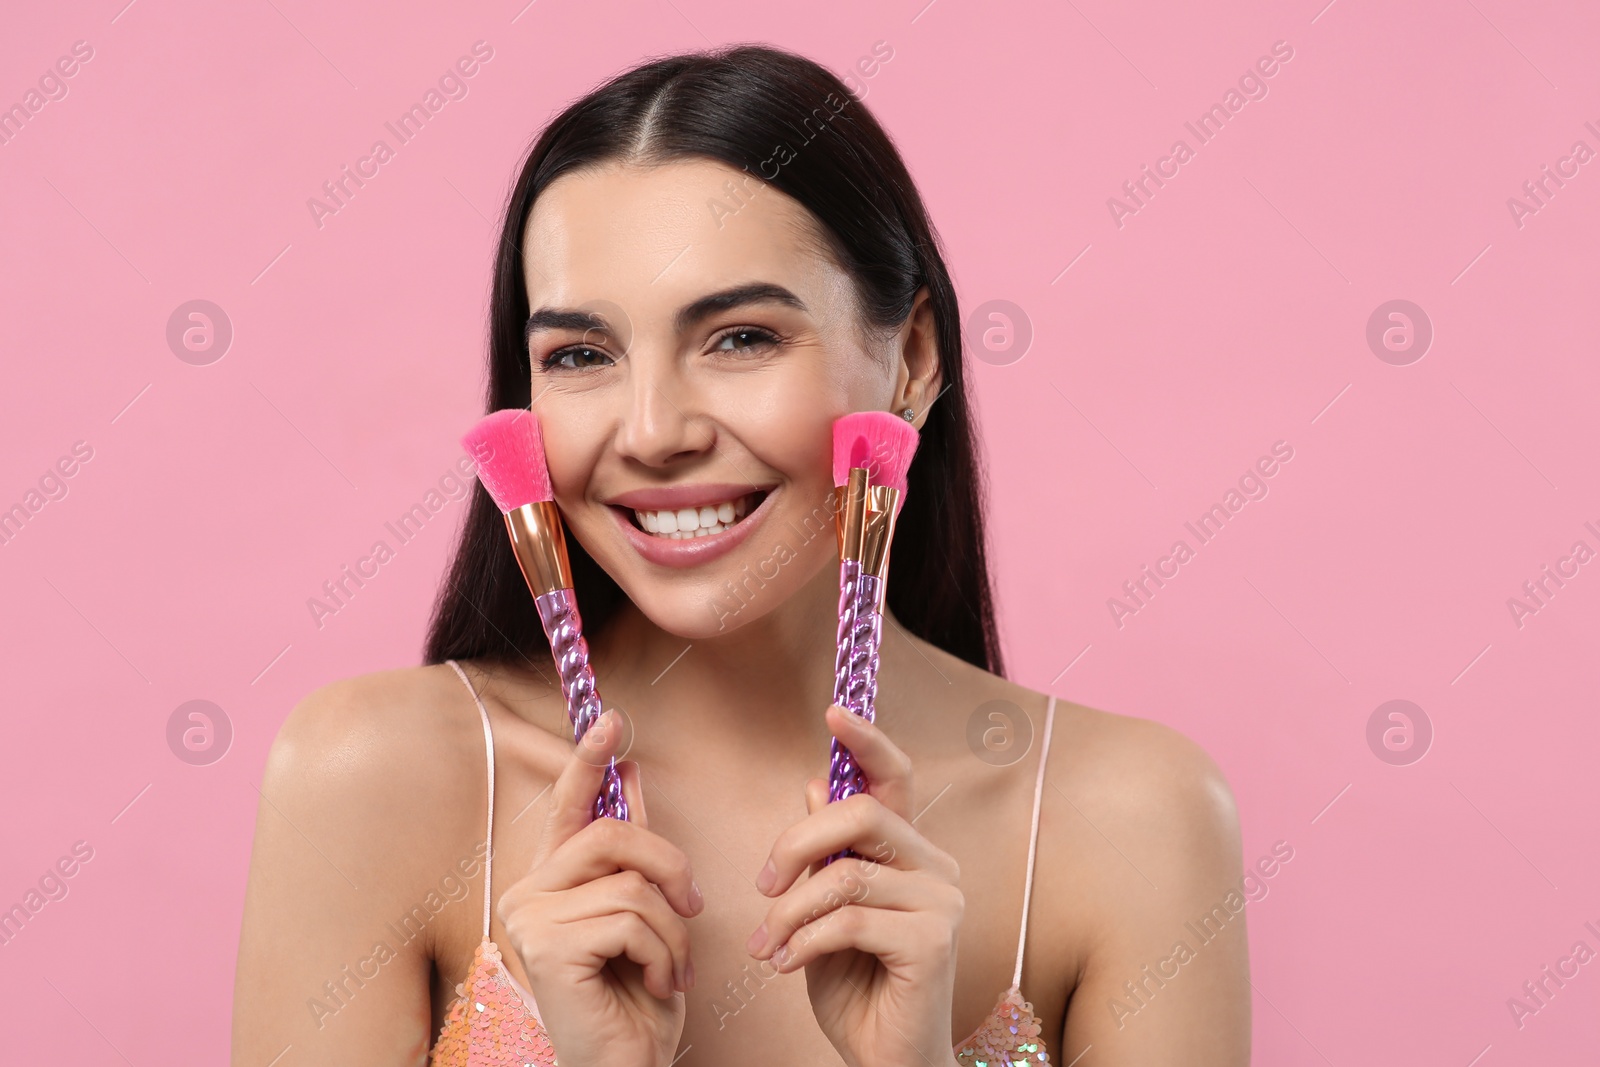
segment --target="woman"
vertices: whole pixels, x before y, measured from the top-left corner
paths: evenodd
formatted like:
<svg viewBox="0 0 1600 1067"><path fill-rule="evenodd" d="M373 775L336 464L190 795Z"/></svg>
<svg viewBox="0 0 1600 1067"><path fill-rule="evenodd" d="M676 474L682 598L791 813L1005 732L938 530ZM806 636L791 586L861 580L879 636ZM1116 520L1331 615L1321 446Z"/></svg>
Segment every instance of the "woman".
<svg viewBox="0 0 1600 1067"><path fill-rule="evenodd" d="M1214 764L1169 728L1050 699L1003 678L984 550L981 492L953 287L921 200L887 135L837 78L802 57L764 46L650 61L612 81L558 115L532 148L509 203L492 296L488 409L531 406L541 423L602 695L613 710L575 748L535 613L493 503L478 489L428 637L427 666L355 678L314 692L288 718L268 758L244 919L235 999L235 1064L490 1062L468 1046L502 1043L506 1063L558 1056L561 1067L841 1063L874 1067L962 1063L1237 1064L1248 1062L1249 1006L1244 916L1217 904L1236 891L1242 862L1232 796ZM831 421L867 409L907 416L922 435L895 539L875 725L830 707L839 572L829 510ZM871 783L870 793L828 805L823 775L831 738L853 750ZM588 818L608 758L622 755L631 822ZM819 862L848 846L864 858Z"/></svg>

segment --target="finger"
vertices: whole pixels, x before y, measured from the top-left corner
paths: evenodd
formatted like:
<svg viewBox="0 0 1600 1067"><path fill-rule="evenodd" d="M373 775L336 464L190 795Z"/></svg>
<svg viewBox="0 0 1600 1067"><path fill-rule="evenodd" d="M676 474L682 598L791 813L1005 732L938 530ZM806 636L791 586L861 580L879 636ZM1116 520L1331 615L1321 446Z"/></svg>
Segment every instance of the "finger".
<svg viewBox="0 0 1600 1067"><path fill-rule="evenodd" d="M783 893L804 870L828 856L849 848L865 859L899 868L929 871L945 881L954 882L959 874L953 859L926 840L903 818L886 807L870 794L858 794L824 806L783 831L774 843L766 865L755 880L758 890L769 897Z"/></svg>
<svg viewBox="0 0 1600 1067"><path fill-rule="evenodd" d="M592 818L594 802L599 794L610 755L620 741L622 730L615 729L616 713L608 709L576 745L552 788L552 797L534 855L533 866L538 865L565 842L589 824Z"/></svg>
<svg viewBox="0 0 1600 1067"><path fill-rule="evenodd" d="M828 802L828 783L826 779L820 778L810 778L806 784L805 791L808 814L812 814L824 807Z"/></svg>
<svg viewBox="0 0 1600 1067"><path fill-rule="evenodd" d="M580 943L592 956L587 963L597 969L613 958L623 956L642 967L645 987L654 996L663 1000L673 996L673 962L668 948L640 916L630 911L620 911L590 918L574 924L574 931Z"/></svg>
<svg viewBox="0 0 1600 1067"><path fill-rule="evenodd" d="M580 890L556 894L548 917L556 923L576 923L617 912L628 911L639 916L666 948L670 956L673 988L684 992L690 987L692 974L691 943L686 925L667 902L659 888L635 871L628 870L594 880Z"/></svg>
<svg viewBox="0 0 1600 1067"><path fill-rule="evenodd" d="M931 947L937 946L943 953L954 954L954 933L944 927L943 920L931 921L928 916L914 912L879 909L854 905L847 905L830 914L827 921L807 926L773 954L773 962L779 972L789 973L827 955L847 949L855 949L875 956L886 965L892 966L917 958L927 959Z"/></svg>
<svg viewBox="0 0 1600 1067"><path fill-rule="evenodd" d="M764 959L809 926L828 922L836 910L851 905L906 911L925 910L960 914L959 889L943 883L933 882L919 873L904 871L848 856L791 889L770 907L764 921L746 945L748 953L756 959Z"/></svg>
<svg viewBox="0 0 1600 1067"><path fill-rule="evenodd" d="M805 792L808 814L813 814L825 807L829 802L829 784L826 778L812 778L806 783ZM826 859L820 859L808 864L808 873L815 875L826 866Z"/></svg>
<svg viewBox="0 0 1600 1067"><path fill-rule="evenodd" d="M868 782L868 792L882 802L886 807L907 819L911 818L912 794L912 770L910 758L889 740L886 734L873 723L834 704L825 711L825 722L839 742L849 749Z"/></svg>
<svg viewBox="0 0 1600 1067"><path fill-rule="evenodd" d="M642 828L648 829L648 821L644 801L641 772L638 761L618 761L617 767L629 813L629 820Z"/></svg>
<svg viewBox="0 0 1600 1067"><path fill-rule="evenodd" d="M562 845L526 878L530 891L555 892L570 889L624 870L635 871L657 886L676 911L685 916L697 915L704 907L703 895L695 882L688 857L679 847L634 823L604 817L593 821Z"/></svg>

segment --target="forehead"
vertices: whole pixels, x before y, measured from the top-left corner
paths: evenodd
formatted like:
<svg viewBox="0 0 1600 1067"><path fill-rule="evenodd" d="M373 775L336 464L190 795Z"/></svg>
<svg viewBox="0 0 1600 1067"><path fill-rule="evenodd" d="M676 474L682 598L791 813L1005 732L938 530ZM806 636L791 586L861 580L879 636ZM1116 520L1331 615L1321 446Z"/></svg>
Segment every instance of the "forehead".
<svg viewBox="0 0 1600 1067"><path fill-rule="evenodd" d="M530 307L551 304L574 305L589 300L604 299L674 307L707 291L754 280L775 282L819 304L843 295L845 277L825 249L818 223L799 203L749 173L717 161L693 159L654 165L611 163L568 173L551 184L538 198L526 226L523 247Z"/></svg>

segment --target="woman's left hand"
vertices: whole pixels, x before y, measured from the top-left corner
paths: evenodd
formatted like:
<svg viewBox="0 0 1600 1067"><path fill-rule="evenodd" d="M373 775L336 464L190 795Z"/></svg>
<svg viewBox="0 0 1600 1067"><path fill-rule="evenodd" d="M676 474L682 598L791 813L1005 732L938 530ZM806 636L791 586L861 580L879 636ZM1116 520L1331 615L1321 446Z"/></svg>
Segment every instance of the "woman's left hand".
<svg viewBox="0 0 1600 1067"><path fill-rule="evenodd" d="M808 995L819 1026L847 1064L856 1067L944 1067L955 1063L950 1036L957 936L964 906L956 860L925 839L911 824L913 792L910 760L875 725L834 705L824 714L835 737L851 751L869 783L869 791L829 804L827 781L813 778L806 785L808 815L778 836L756 888L776 899L749 944L750 953L787 973L805 966ZM867 859L845 858L824 866L821 860L848 847Z"/></svg>

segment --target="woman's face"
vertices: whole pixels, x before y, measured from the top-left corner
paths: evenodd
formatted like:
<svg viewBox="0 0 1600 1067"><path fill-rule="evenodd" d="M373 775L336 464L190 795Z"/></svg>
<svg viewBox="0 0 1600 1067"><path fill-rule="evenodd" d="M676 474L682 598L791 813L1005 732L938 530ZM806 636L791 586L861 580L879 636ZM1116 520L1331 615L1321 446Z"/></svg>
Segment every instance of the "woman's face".
<svg viewBox="0 0 1600 1067"><path fill-rule="evenodd" d="M695 160L648 168L618 165L566 174L544 191L529 218L524 247L529 302L533 408L541 424L557 501L573 534L654 624L690 640L722 635L772 611L837 556L831 506L831 422L849 411L890 409L905 390L904 332L871 350L864 339L848 277L823 251L809 214L794 201L742 172L716 162Z"/></svg>

